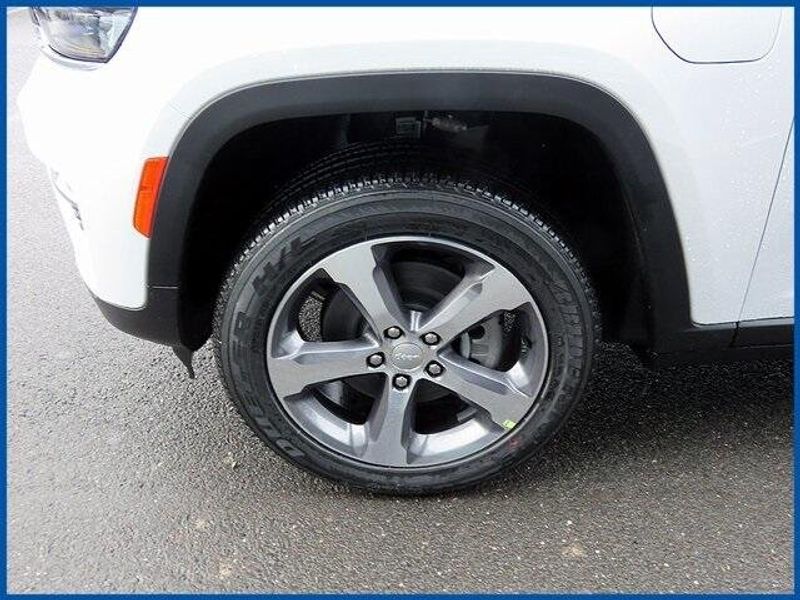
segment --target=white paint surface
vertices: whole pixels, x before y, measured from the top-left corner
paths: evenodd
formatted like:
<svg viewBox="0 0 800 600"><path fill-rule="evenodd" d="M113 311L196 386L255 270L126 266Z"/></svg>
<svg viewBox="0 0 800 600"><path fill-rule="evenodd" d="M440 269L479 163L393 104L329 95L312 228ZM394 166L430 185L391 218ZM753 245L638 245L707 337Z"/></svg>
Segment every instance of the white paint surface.
<svg viewBox="0 0 800 600"><path fill-rule="evenodd" d="M742 320L787 317L794 317L794 171L794 129L789 142L780 176L764 233L762 245L758 255L741 317Z"/></svg>
<svg viewBox="0 0 800 600"><path fill-rule="evenodd" d="M781 20L781 8L769 7L653 7L653 22L665 43L682 59L690 62L703 63L745 62L758 60L766 56L773 46L778 33Z"/></svg>
<svg viewBox="0 0 800 600"><path fill-rule="evenodd" d="M144 158L169 154L190 119L215 99L240 88L285 79L353 73L413 70L486 70L557 74L590 82L618 98L638 120L651 143L667 183L687 263L693 319L698 323L733 322L739 317L767 215L793 113L793 9L786 8L772 50L760 61L722 65L700 65L684 62L665 46L653 26L650 8L140 8L128 37L111 63L92 70L70 69L43 57L38 62L19 99L29 142L35 154L70 182L85 219L85 249L79 256L81 271L93 292L110 303L133 308L144 303L148 241L131 227L135 191Z"/></svg>

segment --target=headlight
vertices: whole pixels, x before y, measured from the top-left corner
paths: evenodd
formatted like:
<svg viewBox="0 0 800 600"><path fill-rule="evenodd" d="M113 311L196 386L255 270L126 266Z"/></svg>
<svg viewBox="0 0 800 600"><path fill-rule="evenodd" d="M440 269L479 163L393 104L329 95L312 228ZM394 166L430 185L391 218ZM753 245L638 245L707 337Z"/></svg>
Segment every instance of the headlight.
<svg viewBox="0 0 800 600"><path fill-rule="evenodd" d="M30 11L31 17L38 30L43 43L56 53L71 59L94 62L107 62L114 54L122 42L132 22L135 12L134 7L32 7Z"/></svg>

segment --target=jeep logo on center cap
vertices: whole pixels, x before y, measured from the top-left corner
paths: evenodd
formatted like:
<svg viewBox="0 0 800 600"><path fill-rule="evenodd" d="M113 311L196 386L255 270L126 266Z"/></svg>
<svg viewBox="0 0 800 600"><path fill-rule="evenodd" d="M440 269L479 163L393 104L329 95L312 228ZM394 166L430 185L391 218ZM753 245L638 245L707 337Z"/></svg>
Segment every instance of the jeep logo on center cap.
<svg viewBox="0 0 800 600"><path fill-rule="evenodd" d="M421 349L416 345L412 343L402 343L393 348L390 355L391 361L397 368L405 370L411 370L417 368L421 365L423 353Z"/></svg>

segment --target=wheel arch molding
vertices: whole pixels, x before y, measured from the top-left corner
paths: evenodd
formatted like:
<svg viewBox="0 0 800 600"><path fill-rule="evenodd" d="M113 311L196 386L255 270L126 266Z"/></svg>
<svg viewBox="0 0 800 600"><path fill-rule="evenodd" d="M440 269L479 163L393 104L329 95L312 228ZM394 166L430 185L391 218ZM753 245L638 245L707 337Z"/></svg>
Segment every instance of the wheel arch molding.
<svg viewBox="0 0 800 600"><path fill-rule="evenodd" d="M211 103L193 118L173 147L160 192L148 261L148 289L173 289L176 306L169 312L180 321L169 329L181 339L160 339L154 341L197 349L207 337L180 306L184 251L194 206L206 170L222 147L238 134L256 126L288 119L356 113L433 110L519 112L561 117L593 133L609 157L622 189L626 208L634 224L637 249L644 273L647 314L646 346L654 351L675 351L705 343L710 346L729 345L731 340L721 340L717 332L712 336L697 335L702 329L691 322L688 283L680 238L664 179L647 137L634 116L610 94L589 83L554 75L517 73L427 71L333 76L266 83L235 91Z"/></svg>

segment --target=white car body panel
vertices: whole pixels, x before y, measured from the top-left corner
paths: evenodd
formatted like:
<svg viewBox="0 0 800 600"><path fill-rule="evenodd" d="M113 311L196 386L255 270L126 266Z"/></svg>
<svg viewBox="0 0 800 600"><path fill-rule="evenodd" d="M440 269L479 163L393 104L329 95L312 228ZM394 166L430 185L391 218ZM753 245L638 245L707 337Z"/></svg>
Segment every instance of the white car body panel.
<svg viewBox="0 0 800 600"><path fill-rule="evenodd" d="M702 324L735 322L742 316L764 318L776 309L762 298L767 294L793 298L791 289L760 291L769 275L753 277L745 311L745 296L759 249L793 116L793 8L780 9L780 25L769 50L760 60L730 64L692 64L674 55L654 28L650 8L140 8L129 33L116 56L108 64L92 69L67 68L42 56L19 99L32 151L71 186L85 225L73 233L81 272L92 292L110 304L137 309L145 302L148 240L132 229L132 214L140 170L146 157L169 155L183 131L204 106L233 91L275 81L356 73L441 70L505 71L556 74L591 83L616 97L636 118L650 142L667 185L684 251L693 321ZM788 179L784 193L793 196L793 180ZM742 53L754 53L744 35Z"/></svg>
<svg viewBox="0 0 800 600"><path fill-rule="evenodd" d="M748 292L741 316L741 320L748 320L790 317L794 316L794 162L794 129L792 129L777 186Z"/></svg>
<svg viewBox="0 0 800 600"><path fill-rule="evenodd" d="M653 7L653 23L663 40L677 56L689 62L702 63L744 62L758 60L766 56L772 48L778 33L781 20L781 9L769 7L705 7L701 8Z"/></svg>

